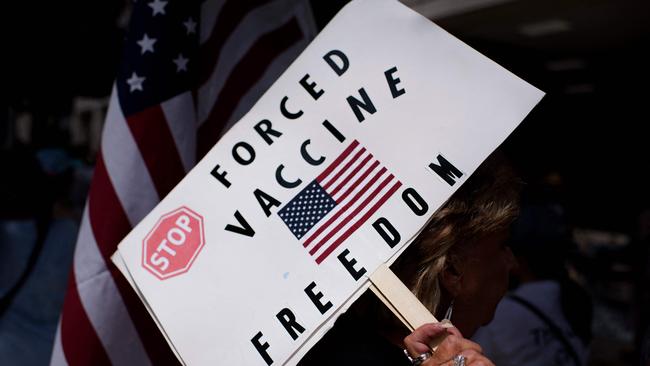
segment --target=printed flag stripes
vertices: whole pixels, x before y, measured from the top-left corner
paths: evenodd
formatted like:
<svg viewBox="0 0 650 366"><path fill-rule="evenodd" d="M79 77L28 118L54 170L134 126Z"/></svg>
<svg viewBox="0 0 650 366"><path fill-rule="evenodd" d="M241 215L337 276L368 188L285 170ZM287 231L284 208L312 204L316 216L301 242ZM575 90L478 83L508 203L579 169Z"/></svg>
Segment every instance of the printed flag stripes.
<svg viewBox="0 0 650 366"><path fill-rule="evenodd" d="M277 213L295 236L315 259L316 263L320 264L339 246L373 215L403 184L355 139L314 181L309 184Z"/></svg>
<svg viewBox="0 0 650 366"><path fill-rule="evenodd" d="M78 237L66 297L54 343L50 364L54 366L127 365L177 365L178 361L138 297L110 260L119 243L130 231L183 177L228 128L244 114L316 35L308 0L214 0L198 1L146 0L133 3L130 23L123 46L124 52L113 88L94 174Z"/></svg>

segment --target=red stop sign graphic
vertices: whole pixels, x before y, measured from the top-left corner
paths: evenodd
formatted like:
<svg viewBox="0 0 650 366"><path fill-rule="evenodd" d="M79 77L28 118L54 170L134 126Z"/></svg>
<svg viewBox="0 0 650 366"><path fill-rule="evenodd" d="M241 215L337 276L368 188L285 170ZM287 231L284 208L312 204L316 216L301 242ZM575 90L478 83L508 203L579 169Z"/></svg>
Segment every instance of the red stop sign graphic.
<svg viewBox="0 0 650 366"><path fill-rule="evenodd" d="M161 217L153 228L147 235L143 241L143 251L142 266L157 277L162 280L187 272L203 246L205 241L202 216L183 206Z"/></svg>

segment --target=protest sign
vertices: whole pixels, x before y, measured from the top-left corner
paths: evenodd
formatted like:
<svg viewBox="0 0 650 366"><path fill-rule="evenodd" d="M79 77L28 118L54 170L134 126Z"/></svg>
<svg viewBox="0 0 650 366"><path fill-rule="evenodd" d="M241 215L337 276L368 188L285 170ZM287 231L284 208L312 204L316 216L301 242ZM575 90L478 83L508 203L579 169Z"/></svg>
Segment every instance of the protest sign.
<svg viewBox="0 0 650 366"><path fill-rule="evenodd" d="M181 361L189 365L251 365L294 364L331 327L334 321L369 285L368 276L379 266L391 263L405 249L433 214L522 120L544 94L399 3L391 0L353 1L342 10L256 104L141 223L123 240L113 259L140 296Z"/></svg>

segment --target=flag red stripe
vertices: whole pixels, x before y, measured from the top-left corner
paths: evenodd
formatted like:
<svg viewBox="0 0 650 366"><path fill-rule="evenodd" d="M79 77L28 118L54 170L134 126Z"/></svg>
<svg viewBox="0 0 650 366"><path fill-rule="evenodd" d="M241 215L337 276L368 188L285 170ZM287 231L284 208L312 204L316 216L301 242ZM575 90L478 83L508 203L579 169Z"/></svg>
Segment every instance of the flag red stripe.
<svg viewBox="0 0 650 366"><path fill-rule="evenodd" d="M115 251L119 243L128 233L132 229L126 214L122 207L112 184L105 165L102 151L97 156L94 174L89 192L88 203L89 218L91 229L97 243L98 248L109 268L113 265L109 258Z"/></svg>
<svg viewBox="0 0 650 366"><path fill-rule="evenodd" d="M374 155L370 154L347 176L346 177L342 182L329 193L330 196L333 196L337 194L339 190L343 188L352 178L356 176L361 169L371 160L373 156Z"/></svg>
<svg viewBox="0 0 650 366"><path fill-rule="evenodd" d="M120 241L131 229L131 222L125 210L131 204L129 190L123 190L121 176L112 163L107 168L105 159L100 151L88 199L88 216L84 224L93 234L92 243L85 243L97 248L111 276L102 276L97 286L116 284L119 295L111 291L110 296L120 296L128 312L140 342L133 342L140 356L145 351L152 365L178 365L176 358L145 308L126 280L112 263L110 257ZM197 148L199 158L212 147L219 137L221 130L232 118L233 113L253 86L260 86L259 80L267 73L273 61L301 40L304 36L297 19L293 18L280 27L267 33L255 42L228 77L222 89L222 96L212 107L203 129L196 131L196 124L188 118L188 127L199 136ZM97 295L87 296L88 287L79 286L73 268L61 317L59 332L60 350L70 366L109 365L112 360L116 362L114 340L122 335L122 324L100 316L103 305ZM163 198L184 175L184 167L171 130L161 107L141 112L125 120L138 148L139 157L134 154L133 159L141 159L155 186L145 186L151 194L146 205L154 205L155 191L158 197ZM205 44L201 45L196 59L200 66L199 76L204 80L209 80L224 47L250 11L269 2L265 0L225 1ZM134 186L144 183L135 178L128 182ZM125 347L124 354L131 354L131 347ZM103 146L108 149L120 149L116 146ZM85 268L82 263L77 272ZM101 295L102 291L90 291ZM108 118L106 123L114 123Z"/></svg>
<svg viewBox="0 0 650 366"><path fill-rule="evenodd" d="M110 271L123 300L146 352L153 366L180 366L180 363L175 355L144 305L125 278L115 266L111 265Z"/></svg>
<svg viewBox="0 0 650 366"><path fill-rule="evenodd" d="M175 356L164 340L151 317L126 280L112 263L110 257L121 240L127 235L131 228L126 215L121 205L108 175L101 152L97 159L95 173L89 194L88 204L90 225L97 243L98 248L105 262L129 312L131 318L149 358L154 365L178 365Z"/></svg>
<svg viewBox="0 0 650 366"><path fill-rule="evenodd" d="M161 199L184 177L185 171L177 146L166 119L163 111L159 104L129 116L126 119L131 132L150 174L159 197Z"/></svg>
<svg viewBox="0 0 650 366"><path fill-rule="evenodd" d="M379 165L379 161L375 160L371 166L364 172L362 176L359 177L348 189L336 200L337 204L341 203L342 202L346 199L348 195L352 193L357 186Z"/></svg>
<svg viewBox="0 0 650 366"><path fill-rule="evenodd" d="M316 178L316 181L320 183L348 156L359 144L358 140L354 140L326 169Z"/></svg>
<svg viewBox="0 0 650 366"><path fill-rule="evenodd" d="M348 210L351 206L357 202L363 194L365 194L376 181L386 172L386 168L382 167L375 175L372 179L365 184L346 205L339 210L323 225L319 229L320 232L315 232L308 240L310 241L328 227L335 220ZM343 223L340 223L322 239L310 250L310 254L312 255L336 232L340 229ZM362 205L356 208L354 212L361 208L366 203L362 203ZM369 198L372 198L372 194L377 194L373 192Z"/></svg>
<svg viewBox="0 0 650 366"><path fill-rule="evenodd" d="M211 31L210 37L200 46L198 59L199 65L199 81L198 85L204 84L210 77L221 53L223 47L226 41L237 28L242 20L250 11L259 6L268 3L268 0L247 0L245 1L228 1L224 4L217 17L214 27Z"/></svg>
<svg viewBox="0 0 650 366"><path fill-rule="evenodd" d="M324 224L318 227L316 231L306 240L303 246L306 247L324 230L346 210L348 206L356 200L353 198L349 204L345 207L338 211ZM379 161L375 161L347 190L336 203L338 204L342 202L368 175L379 165ZM364 191L362 190L355 196L356 199ZM378 172L376 178L382 174L382 172Z"/></svg>
<svg viewBox="0 0 650 366"><path fill-rule="evenodd" d="M333 178L329 179L328 183L326 183L322 188L326 190L344 174L352 165L352 164L356 162L366 150L364 146L363 148L356 153L345 165L345 166L336 173ZM333 196L333 193L329 194Z"/></svg>
<svg viewBox="0 0 650 366"><path fill-rule="evenodd" d="M64 355L69 366L106 365L111 365L110 361L97 334L88 317L79 296L74 269L73 265L68 281L68 286L61 318L60 330L62 334L60 338Z"/></svg>
<svg viewBox="0 0 650 366"><path fill-rule="evenodd" d="M344 241L355 231L369 219L397 190L401 187L402 183L398 181L393 187L372 206L370 210L366 213L342 235L327 248L316 260L317 264L319 264L325 259Z"/></svg>
<svg viewBox="0 0 650 366"><path fill-rule="evenodd" d="M328 232L325 236L310 252L311 255L316 254L315 253L322 245L328 241L337 233L362 210L366 207L369 203L394 177L392 174L391 174L378 185L372 192L372 193L365 198L360 205L359 205L333 229ZM369 187L367 184L359 193L363 194ZM386 171L385 167L379 172L382 173ZM356 202L354 198L349 204Z"/></svg>
<svg viewBox="0 0 650 366"><path fill-rule="evenodd" d="M218 99L213 106L207 119L200 127L197 135L198 145L197 158L201 158L211 149L218 139L222 129L231 117L241 99L262 76L269 66L271 61L302 38L303 34L296 18L292 18L280 27L260 37L237 65L230 75L225 83Z"/></svg>

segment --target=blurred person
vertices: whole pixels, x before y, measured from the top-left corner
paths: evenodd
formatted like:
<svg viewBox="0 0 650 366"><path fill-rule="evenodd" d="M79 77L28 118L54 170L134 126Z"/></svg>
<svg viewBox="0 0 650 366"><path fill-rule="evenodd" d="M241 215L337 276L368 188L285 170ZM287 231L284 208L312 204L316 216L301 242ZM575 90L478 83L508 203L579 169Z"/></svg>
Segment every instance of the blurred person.
<svg viewBox="0 0 650 366"><path fill-rule="evenodd" d="M434 215L420 235L393 265L393 270L437 319L448 319L456 327L446 328L438 324L426 324L410 334L405 326L372 294L366 293L344 314L339 317L334 326L315 347L308 352L299 365L420 365L494 365L482 353L481 347L468 339L478 328L491 320L497 304L507 289L509 272L514 264L512 252L505 244L511 224L518 212L519 181L501 156L497 154L490 157ZM432 353L428 346L435 337L446 336L436 351Z"/></svg>
<svg viewBox="0 0 650 366"><path fill-rule="evenodd" d="M514 281L518 284L515 290L500 302L492 322L478 331L473 339L481 345L486 355L500 366L516 365L521 366L545 365L574 366L586 365L591 332L592 304L586 292L569 277L566 267L566 259L572 243L562 207L556 204L537 204L523 209L521 215L514 225L509 243L516 257L518 265L513 272Z"/></svg>
<svg viewBox="0 0 650 366"><path fill-rule="evenodd" d="M16 286L29 264L30 257L37 245L39 235L42 235L47 209L45 201L43 191L39 186L43 181L45 176L34 154L28 148L20 146L14 149L0 151L0 163L6 173L0 181L0 316L3 304Z"/></svg>
<svg viewBox="0 0 650 366"><path fill-rule="evenodd" d="M2 365L44 365L49 361L57 324L65 293L67 277L70 267L74 245L78 230L78 216L71 195L74 179L74 161L61 149L42 149L34 154L26 150L6 152L9 160L5 166L15 167L14 175L0 183L10 189L2 191L8 193L3 200L3 215L12 219L3 219L0 229L0 359Z"/></svg>

